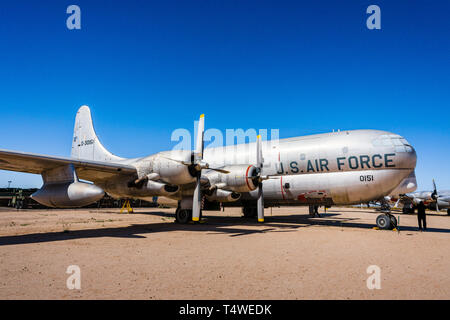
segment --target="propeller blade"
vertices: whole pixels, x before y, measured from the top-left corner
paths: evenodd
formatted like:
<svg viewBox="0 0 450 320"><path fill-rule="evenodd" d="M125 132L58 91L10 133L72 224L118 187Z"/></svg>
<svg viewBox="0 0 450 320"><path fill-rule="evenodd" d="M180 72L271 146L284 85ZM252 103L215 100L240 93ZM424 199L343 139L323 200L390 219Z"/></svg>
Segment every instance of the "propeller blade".
<svg viewBox="0 0 450 320"><path fill-rule="evenodd" d="M231 171L223 170L225 169L213 168L207 168L210 170L219 172L225 174L229 174L230 172Z"/></svg>
<svg viewBox="0 0 450 320"><path fill-rule="evenodd" d="M201 195L201 187L200 174L199 174L196 182L196 186L194 192L193 199L192 218L193 221L198 221L200 220L201 200L202 196Z"/></svg>
<svg viewBox="0 0 450 320"><path fill-rule="evenodd" d="M196 181L196 185L193 196L192 219L194 222L198 222L200 220L201 202L202 198L201 191L201 177L203 155L204 147L204 133L205 123L204 114L202 114L199 119L198 128L197 127L196 148L194 154L194 164L199 166ZM208 167L208 164L203 164L204 166Z"/></svg>
<svg viewBox="0 0 450 320"><path fill-rule="evenodd" d="M163 156L159 156L162 158L172 161L188 166L192 164L193 163L187 162L180 160L175 159Z"/></svg>
<svg viewBox="0 0 450 320"><path fill-rule="evenodd" d="M258 222L264 222L264 202L263 191L263 187L262 183L260 183L259 188L259 195L257 201L257 206Z"/></svg>
<svg viewBox="0 0 450 320"><path fill-rule="evenodd" d="M437 191L435 180L433 178L432 182L433 180L433 185L434 189L431 195L431 197L434 201L435 200L436 207L436 211L439 212L438 199L439 197Z"/></svg>
<svg viewBox="0 0 450 320"><path fill-rule="evenodd" d="M438 194L437 195L437 190L434 178L432 181L433 181L433 185L434 189L431 195L431 197L433 200L437 200Z"/></svg>
<svg viewBox="0 0 450 320"><path fill-rule="evenodd" d="M258 222L264 222L264 202L263 185L262 180L261 180L258 187L259 189L257 203L257 208ZM259 134L257 137L256 149L257 157L257 165L255 165L259 168L260 172L259 173L260 177L261 177L263 165L262 148L261 141L261 137Z"/></svg>
<svg viewBox="0 0 450 320"><path fill-rule="evenodd" d="M199 119L199 123L198 125L196 143L195 156L195 160L196 162L203 159L204 143L204 135L205 121L204 114L202 114Z"/></svg>
<svg viewBox="0 0 450 320"><path fill-rule="evenodd" d="M256 167L262 169L263 163L262 151L261 140L261 135L258 135L257 137L256 150L257 156L257 160Z"/></svg>
<svg viewBox="0 0 450 320"><path fill-rule="evenodd" d="M186 166L188 166L192 165L192 163L183 161L181 160L174 159L162 156L161 157L166 159L172 161L182 164ZM203 169L207 169L215 171L226 174L228 174L231 172L226 170L218 168L210 168L209 166Z"/></svg>

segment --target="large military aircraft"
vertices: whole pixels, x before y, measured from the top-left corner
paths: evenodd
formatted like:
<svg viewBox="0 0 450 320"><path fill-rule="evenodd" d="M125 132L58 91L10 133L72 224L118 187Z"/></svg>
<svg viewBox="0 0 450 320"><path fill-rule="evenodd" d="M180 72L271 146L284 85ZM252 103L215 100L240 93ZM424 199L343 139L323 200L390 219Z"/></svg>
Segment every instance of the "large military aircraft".
<svg viewBox="0 0 450 320"><path fill-rule="evenodd" d="M92 203L102 198L105 191L114 198L148 200L155 196L163 196L178 200L178 207L175 214L177 222L199 221L205 204L218 203L243 206L244 216L257 216L259 222L264 222L264 207L286 205L343 205L363 203L386 196L414 171L416 163L416 151L402 136L383 131L373 130L352 130L284 139L277 141L263 141L259 135L256 142L213 148L204 148L204 115L200 116L197 133L195 150L178 150L161 152L142 158L126 159L110 154L100 142L94 130L89 106L82 106L77 112L70 158L48 156L12 151L0 150L0 169L41 174L43 179L43 187L32 196L37 202L52 207L81 207ZM384 229L396 227L395 216L386 213L378 216L376 220L379 227Z"/></svg>
<svg viewBox="0 0 450 320"><path fill-rule="evenodd" d="M428 209L433 210L439 211L442 209L446 209L449 216L450 214L450 191L444 191L438 192L436 186L434 179L433 178L433 183L434 191L426 191L412 192L400 194L397 201L395 205L396 207L399 203L403 203L403 213L410 213L414 211L413 207L418 204L422 201Z"/></svg>

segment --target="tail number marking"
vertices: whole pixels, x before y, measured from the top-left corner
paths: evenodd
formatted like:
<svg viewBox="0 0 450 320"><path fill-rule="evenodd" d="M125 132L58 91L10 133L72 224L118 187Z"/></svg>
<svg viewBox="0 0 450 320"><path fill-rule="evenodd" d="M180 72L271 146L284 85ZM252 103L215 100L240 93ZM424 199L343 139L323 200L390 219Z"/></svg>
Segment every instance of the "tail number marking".
<svg viewBox="0 0 450 320"><path fill-rule="evenodd" d="M81 146L85 146L94 144L94 139L90 139L92 140L86 140L81 142Z"/></svg>
<svg viewBox="0 0 450 320"><path fill-rule="evenodd" d="M374 181L374 176L372 175L361 175L360 177L360 181L363 182L370 182Z"/></svg>

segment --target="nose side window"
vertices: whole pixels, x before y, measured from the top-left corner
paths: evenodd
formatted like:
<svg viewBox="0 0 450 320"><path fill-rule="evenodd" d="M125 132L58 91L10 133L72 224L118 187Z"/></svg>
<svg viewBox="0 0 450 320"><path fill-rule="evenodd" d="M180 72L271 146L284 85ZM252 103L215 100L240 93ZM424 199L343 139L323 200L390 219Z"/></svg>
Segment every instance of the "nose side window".
<svg viewBox="0 0 450 320"><path fill-rule="evenodd" d="M395 138L392 138L392 141L395 147L396 152L412 152L413 150L411 146L409 144L407 140L402 137L399 136Z"/></svg>
<svg viewBox="0 0 450 320"><path fill-rule="evenodd" d="M381 135L376 138L377 139L372 140L372 145L375 147L386 146L390 147L394 146L396 152L413 152L413 149L407 140L402 137L398 135Z"/></svg>

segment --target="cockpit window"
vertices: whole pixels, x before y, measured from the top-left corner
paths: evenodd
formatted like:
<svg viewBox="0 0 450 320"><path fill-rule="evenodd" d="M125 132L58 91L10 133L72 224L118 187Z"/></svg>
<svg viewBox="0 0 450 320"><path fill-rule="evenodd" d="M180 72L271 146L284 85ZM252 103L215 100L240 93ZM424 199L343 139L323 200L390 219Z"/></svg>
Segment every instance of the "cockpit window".
<svg viewBox="0 0 450 320"><path fill-rule="evenodd" d="M402 137L398 135L381 135L372 141L373 146L378 147L382 146L389 147L395 147L395 151L398 152L412 152L413 150L407 140Z"/></svg>

